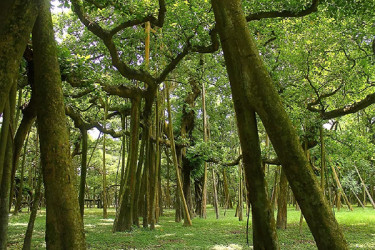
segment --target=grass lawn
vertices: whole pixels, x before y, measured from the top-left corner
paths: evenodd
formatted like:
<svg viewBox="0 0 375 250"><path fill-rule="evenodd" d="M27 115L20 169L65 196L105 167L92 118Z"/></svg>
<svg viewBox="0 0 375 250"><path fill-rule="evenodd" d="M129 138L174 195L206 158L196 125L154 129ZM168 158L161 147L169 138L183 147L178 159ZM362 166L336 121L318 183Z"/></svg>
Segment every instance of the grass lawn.
<svg viewBox="0 0 375 250"><path fill-rule="evenodd" d="M174 222L174 210L165 210L155 230L136 228L132 232L112 233L112 226L115 213L114 209L109 209L109 219L102 219L101 215L102 211L94 208L85 210L85 230L88 249L212 249L252 249L246 245L246 219L240 223L234 216L234 210L227 210L224 217L224 210L220 210L220 219L216 220L213 209L209 207L207 219L194 218L192 227L183 227L181 223ZM335 214L344 232L351 249L375 249L375 210L369 207L365 209L355 208L353 212L343 209ZM300 212L290 207L288 213L288 228L284 230L277 230L281 249L317 249L312 236L305 221L300 235L299 228ZM18 215L10 217L9 230L8 249L21 249L29 215L25 212ZM45 249L44 237L45 223L45 210L41 210L38 214L34 229L32 249ZM251 219L250 218L250 247L252 243Z"/></svg>

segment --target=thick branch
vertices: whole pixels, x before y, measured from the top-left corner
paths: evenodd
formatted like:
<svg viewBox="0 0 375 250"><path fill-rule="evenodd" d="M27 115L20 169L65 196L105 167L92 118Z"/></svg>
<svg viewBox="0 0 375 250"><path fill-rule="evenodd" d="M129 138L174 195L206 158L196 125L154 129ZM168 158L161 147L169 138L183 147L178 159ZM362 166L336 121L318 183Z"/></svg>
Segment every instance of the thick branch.
<svg viewBox="0 0 375 250"><path fill-rule="evenodd" d="M334 95L335 94L342 88L343 84L341 84L338 88L333 91L329 93L323 94L319 96L319 94L317 99L307 104L307 109L313 112L322 112L322 110L320 109L315 108L314 106L322 103L322 99L327 98Z"/></svg>
<svg viewBox="0 0 375 250"><path fill-rule="evenodd" d="M64 94L64 97L76 98L80 98L94 91L90 89L85 89L87 90L84 90L78 93L72 94Z"/></svg>
<svg viewBox="0 0 375 250"><path fill-rule="evenodd" d="M154 78L147 72L142 71L133 69L120 60L117 49L114 43L112 38L114 34L115 34L122 29L116 27L110 31L103 28L97 23L95 21L91 21L85 12L83 7L79 4L78 0L72 0L71 2L74 8L73 10L81 21L86 27L90 31L97 36L102 40L109 51L112 59L112 65L117 68L121 75L129 79L139 80L148 84L154 84ZM126 28L126 23L131 26L133 26L129 24L139 24L139 20L130 21L120 24L121 28Z"/></svg>
<svg viewBox="0 0 375 250"><path fill-rule="evenodd" d="M284 18L293 17L302 17L308 15L317 11L317 8L319 4L319 0L312 0L312 2L310 6L302 11L296 12L288 10L278 11L268 11L255 13L251 14L246 17L246 20L249 21L259 20L267 18L276 18L280 17Z"/></svg>
<svg viewBox="0 0 375 250"><path fill-rule="evenodd" d="M190 47L189 45L185 47L183 51L176 56L166 67L162 72L158 78L156 79L156 83L159 84L163 82L166 78L169 73L175 69L180 61L189 53Z"/></svg>
<svg viewBox="0 0 375 250"><path fill-rule="evenodd" d="M103 127L100 123L96 121L92 121L88 122L84 121L80 114L73 109L72 107L66 105L65 109L65 113L73 120L75 127L81 130L89 130L95 127L96 128L101 132L107 134L111 135L114 138L118 138L124 135L128 135L129 137L129 132L127 131L115 131L112 129L107 129Z"/></svg>
<svg viewBox="0 0 375 250"><path fill-rule="evenodd" d="M322 119L326 120L335 118L343 116L349 114L357 112L375 103L375 92L371 94L367 95L364 99L358 102L352 103L354 104L347 105L344 107L333 110L326 112L321 112L321 115Z"/></svg>
<svg viewBox="0 0 375 250"><path fill-rule="evenodd" d="M238 165L240 161L243 157L242 155L239 155L236 159L230 162L223 162L217 159L211 158L206 160L206 162L209 162L224 166L234 166Z"/></svg>
<svg viewBox="0 0 375 250"><path fill-rule="evenodd" d="M218 33L215 26L215 28L212 29L210 33L211 43L209 46L195 46L192 48L192 52L205 53L212 53L218 50L220 45L219 40Z"/></svg>

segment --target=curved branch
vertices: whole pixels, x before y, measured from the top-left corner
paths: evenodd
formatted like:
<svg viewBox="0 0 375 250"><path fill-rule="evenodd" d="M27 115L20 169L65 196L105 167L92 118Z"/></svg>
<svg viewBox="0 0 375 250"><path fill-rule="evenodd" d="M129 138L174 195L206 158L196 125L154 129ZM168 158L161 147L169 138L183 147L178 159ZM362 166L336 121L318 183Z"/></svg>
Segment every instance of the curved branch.
<svg viewBox="0 0 375 250"><path fill-rule="evenodd" d="M165 80L169 73L173 71L177 66L182 59L189 53L190 47L191 46L187 45L182 52L177 55L165 68L156 80L157 85L158 84L162 83Z"/></svg>
<svg viewBox="0 0 375 250"><path fill-rule="evenodd" d="M217 159L211 158L204 161L209 162L224 166L234 166L238 165L240 161L243 157L242 154L240 155L234 160L230 162L223 162Z"/></svg>
<svg viewBox="0 0 375 250"><path fill-rule="evenodd" d="M321 115L322 119L326 120L335 118L343 116L349 114L357 112L375 103L375 93L374 93L367 95L365 98L358 102L355 102L349 105L344 106L344 107L333 110L326 112L321 112Z"/></svg>
<svg viewBox="0 0 375 250"><path fill-rule="evenodd" d="M323 110L315 108L314 106L322 103L322 99L327 98L334 95L335 94L341 89L344 84L342 83L338 88L333 91L329 93L323 94L319 96L319 94L317 99L307 104L307 109L313 112L324 112Z"/></svg>
<svg viewBox="0 0 375 250"><path fill-rule="evenodd" d="M154 78L147 72L140 70L136 70L131 68L122 61L120 60L118 51L113 41L113 35L125 28L130 27L134 24L134 25L143 23L137 19L120 24L120 28L116 27L110 31L103 28L96 22L89 19L85 12L83 7L79 4L78 0L70 0L73 6L73 10L77 15L80 20L86 27L89 30L103 41L110 53L112 61L112 65L117 68L121 75L129 79L139 80L148 84L154 84ZM144 20L150 17L146 17Z"/></svg>
<svg viewBox="0 0 375 250"><path fill-rule="evenodd" d="M293 17L302 17L308 15L312 13L317 12L317 8L319 4L319 0L312 0L312 1L311 5L307 8L303 10L298 12L294 12L289 10L277 11L269 11L261 12L250 14L246 17L246 20L249 21L259 20L269 18L276 18L280 17L284 18Z"/></svg>
<svg viewBox="0 0 375 250"><path fill-rule="evenodd" d="M210 32L211 44L212 45L206 46L195 46L192 48L192 52L205 53L212 53L218 50L220 45L219 41L218 32L215 26Z"/></svg>

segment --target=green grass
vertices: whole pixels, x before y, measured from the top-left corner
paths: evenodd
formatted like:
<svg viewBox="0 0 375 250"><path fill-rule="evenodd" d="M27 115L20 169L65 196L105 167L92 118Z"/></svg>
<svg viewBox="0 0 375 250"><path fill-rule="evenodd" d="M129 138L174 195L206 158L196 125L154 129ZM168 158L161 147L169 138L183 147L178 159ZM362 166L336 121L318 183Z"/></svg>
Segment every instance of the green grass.
<svg viewBox="0 0 375 250"><path fill-rule="evenodd" d="M207 219L194 218L192 227L183 227L181 223L174 222L174 210L166 210L155 230L151 231L149 229L135 228L132 232L112 233L112 226L115 213L113 209L109 209L109 219L103 221L100 209L85 209L85 230L88 249L202 249L251 249L246 244L246 219L240 223L234 216L234 210L227 210L225 217L223 214L225 210L221 210L220 219L216 220L213 209L208 207L208 215ZM335 214L344 232L351 249L375 249L375 210L369 207L365 209L357 208L352 212L343 209ZM316 249L314 240L305 222L304 221L301 233L299 231L299 224L300 212L290 207L288 213L288 228L284 230L277 230L281 249ZM8 245L9 249L21 249L28 219L28 213L22 213L16 216L11 216L9 223L9 236ZM41 210L38 214L35 226L32 249L45 249L44 237L45 223L45 210ZM250 246L251 242L251 219L250 221Z"/></svg>

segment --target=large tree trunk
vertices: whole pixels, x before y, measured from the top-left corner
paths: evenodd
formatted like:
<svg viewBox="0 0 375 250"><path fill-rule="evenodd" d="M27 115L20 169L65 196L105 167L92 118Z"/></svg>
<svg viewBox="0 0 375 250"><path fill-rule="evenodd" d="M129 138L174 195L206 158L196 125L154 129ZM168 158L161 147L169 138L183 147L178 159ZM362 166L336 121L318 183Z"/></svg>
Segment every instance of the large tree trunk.
<svg viewBox="0 0 375 250"><path fill-rule="evenodd" d="M17 0L2 0L0 3L0 114L3 113L5 104L12 86L16 85L19 71L19 66L22 55L30 38L30 34L37 15L39 1Z"/></svg>
<svg viewBox="0 0 375 250"><path fill-rule="evenodd" d="M283 107L282 102L260 57L254 41L247 26L245 16L242 9L240 0L212 0L213 7L224 54L238 120L240 137L247 131L254 118L253 113L246 110L252 109L259 114L287 176L289 183L302 210L319 249L347 249L348 247L338 223L335 219L314 175L304 154L297 134ZM244 157L244 163L246 159L245 155L253 153L243 147ZM241 139L241 146L249 142ZM260 181L258 176L255 180Z"/></svg>
<svg viewBox="0 0 375 250"><path fill-rule="evenodd" d="M13 197L15 176L18 165L19 159L24 141L27 135L36 119L35 97L32 94L30 101L27 107L22 110L23 116L22 120L17 130L16 134L14 138L14 148L12 168L11 179L10 197ZM28 45L24 53L24 57L27 63L27 74L28 82L33 92L34 86L34 71L33 52ZM20 112L20 108L18 108L17 111L16 120L14 128L18 125L18 117ZM20 102L22 98L21 94L18 101ZM20 89L18 93L23 93ZM15 214L19 211L15 210ZM16 106L19 107L21 106L19 105Z"/></svg>
<svg viewBox="0 0 375 250"><path fill-rule="evenodd" d="M34 27L33 32L34 61L35 67L35 82L38 128L40 139L41 162L43 171L43 177L45 189L46 207L46 243L47 249L86 249L83 224L83 221L80 215L77 193L74 184L76 179L72 165L70 153L69 135L66 123L60 72L58 61L51 16L50 11L50 3L44 0Z"/></svg>
<svg viewBox="0 0 375 250"><path fill-rule="evenodd" d="M139 133L140 107L140 99L136 98L132 99L130 131L131 131L129 161L129 167L128 174L125 175L125 186L121 195L120 200L120 206L114 223L113 232L124 231L130 231L133 223L133 212L134 202L136 183L137 159L138 155Z"/></svg>

